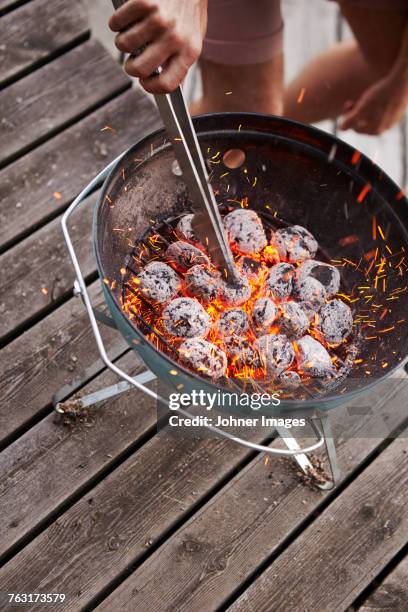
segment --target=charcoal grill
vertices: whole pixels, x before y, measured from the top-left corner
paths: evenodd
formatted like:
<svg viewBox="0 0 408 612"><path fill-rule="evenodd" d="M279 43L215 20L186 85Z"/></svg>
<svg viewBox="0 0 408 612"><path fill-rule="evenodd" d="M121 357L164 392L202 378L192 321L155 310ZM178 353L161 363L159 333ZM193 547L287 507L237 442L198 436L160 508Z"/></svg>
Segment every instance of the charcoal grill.
<svg viewBox="0 0 408 612"><path fill-rule="evenodd" d="M284 396L279 411L288 416L304 415L309 417L318 439L316 443L302 449L288 432L279 431L288 448L281 450L253 443L213 427L217 433L251 448L269 453L294 456L304 471L312 468L306 454L326 444L334 479L323 486L329 489L338 477L338 469L328 419L328 411L366 390L401 366L407 357L408 333L405 318L404 278L408 245L408 210L405 195L376 164L337 138L318 129L281 118L256 114L229 113L196 117L194 124L211 173L211 182L221 206L235 206L247 201L271 227L281 224L301 224L313 232L321 248L320 258L331 260L340 266L343 292L355 310L360 346L359 355L349 375L336 386L313 390L301 388ZM174 360L163 338L153 343L146 338L146 325L135 317L129 318L121 308L121 293L129 273L135 273L131 250L142 241L147 245L149 232L160 232L168 222L191 209L182 179L175 170L173 150L163 130L158 130L135 145L104 169L83 191L64 214L62 223L64 234L77 277L74 290L84 301L102 359L125 382L81 400L85 406L132 387L140 389L160 402L166 402L143 384L155 376L176 389L183 385L183 393L199 388L209 392L237 390L236 381L224 380L216 384L190 371ZM93 309L67 227L71 214L96 187L104 183L94 211L93 244L98 272L111 317L102 316ZM117 367L107 356L96 319L118 328L132 349L137 351L151 372L134 379ZM226 168L223 163L224 153L237 148L245 160L239 168ZM263 409L264 415L275 416L278 409L271 404ZM238 405L229 409L236 414L240 409Z"/></svg>

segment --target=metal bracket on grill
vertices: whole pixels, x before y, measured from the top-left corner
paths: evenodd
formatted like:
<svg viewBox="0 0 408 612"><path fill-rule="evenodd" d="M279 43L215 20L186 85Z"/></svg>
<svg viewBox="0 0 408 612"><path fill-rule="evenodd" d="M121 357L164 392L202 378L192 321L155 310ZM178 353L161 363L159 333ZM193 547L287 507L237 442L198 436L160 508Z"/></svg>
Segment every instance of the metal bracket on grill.
<svg viewBox="0 0 408 612"><path fill-rule="evenodd" d="M99 186L111 170L123 157L125 153L112 162L92 180L88 186L82 191L67 209L62 218L62 228L64 236L76 275L76 280L74 286L74 294L81 296L88 315L102 362L112 371L125 382L107 388L79 400L83 407L88 406L133 388L140 390L168 408L168 401L144 385L148 380L152 380L152 374L148 372L133 378L113 363L107 354L99 328L97 320L100 313L96 313L92 304L72 241L68 229L68 220L76 208L84 201L87 196ZM334 443L329 431L327 417L321 419L322 427L321 432L312 418L311 423L318 439L315 443L302 449L286 429L280 434L288 449L279 449L259 444L246 440L214 426L206 426L212 432L250 449L274 455L294 457L303 471L308 475L313 475L313 467L306 454L316 450L325 444L327 450L332 471L332 481L317 486L323 489L333 488L337 482L339 475ZM58 402L54 405L57 412L62 413L70 406L65 403ZM178 412L184 416L193 417L191 413L180 408Z"/></svg>
<svg viewBox="0 0 408 612"><path fill-rule="evenodd" d="M108 316L102 311L97 308L93 307L93 311L96 319L103 324L113 329L117 330L117 327L112 317ZM73 292L74 297L81 297L84 302L82 292L78 283L78 281L74 281Z"/></svg>

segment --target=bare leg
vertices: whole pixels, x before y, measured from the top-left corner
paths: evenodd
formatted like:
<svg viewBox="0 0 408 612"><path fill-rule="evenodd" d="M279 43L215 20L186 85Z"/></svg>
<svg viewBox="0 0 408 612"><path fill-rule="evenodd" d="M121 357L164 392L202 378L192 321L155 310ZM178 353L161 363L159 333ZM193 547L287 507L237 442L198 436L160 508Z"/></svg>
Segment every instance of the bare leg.
<svg viewBox="0 0 408 612"><path fill-rule="evenodd" d="M406 22L405 14L395 11L374 10L352 7L343 7L343 13L355 35L356 41L340 43L328 51L311 61L288 87L284 94L284 113L291 118L306 122L317 122L324 119L337 117L342 114L347 104L354 103L367 88L389 71L398 54ZM302 89L306 90L302 102L298 104L299 94Z"/></svg>
<svg viewBox="0 0 408 612"><path fill-rule="evenodd" d="M218 64L207 60L200 60L203 84L203 99L191 105L190 109L193 115L210 112L222 112L235 111L267 113L281 115L283 108L283 56L279 55L274 59L264 63L239 66Z"/></svg>

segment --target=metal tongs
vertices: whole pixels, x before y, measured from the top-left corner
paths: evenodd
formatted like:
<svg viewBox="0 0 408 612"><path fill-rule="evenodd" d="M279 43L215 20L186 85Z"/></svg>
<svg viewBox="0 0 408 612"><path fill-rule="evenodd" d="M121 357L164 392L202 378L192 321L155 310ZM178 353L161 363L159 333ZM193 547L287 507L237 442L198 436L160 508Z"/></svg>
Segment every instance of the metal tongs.
<svg viewBox="0 0 408 612"><path fill-rule="evenodd" d="M237 283L237 277L232 254L227 240L216 200L210 184L206 167L190 115L181 87L179 86L175 91L169 94L158 94L154 96L157 105L168 136L171 140L176 157L194 210L193 227L195 233L207 247L213 261L224 273L227 283ZM124 4L127 0L112 0L115 10ZM161 72L159 67L157 73Z"/></svg>
<svg viewBox="0 0 408 612"><path fill-rule="evenodd" d="M236 275L233 257L228 243L216 200L209 180L204 160L181 87L179 86L172 94L156 95L155 99L168 135L171 139L177 160L181 169L184 181L195 212L193 220L193 228L195 233L208 248L214 263L224 271L226 278L229 282L236 282Z"/></svg>

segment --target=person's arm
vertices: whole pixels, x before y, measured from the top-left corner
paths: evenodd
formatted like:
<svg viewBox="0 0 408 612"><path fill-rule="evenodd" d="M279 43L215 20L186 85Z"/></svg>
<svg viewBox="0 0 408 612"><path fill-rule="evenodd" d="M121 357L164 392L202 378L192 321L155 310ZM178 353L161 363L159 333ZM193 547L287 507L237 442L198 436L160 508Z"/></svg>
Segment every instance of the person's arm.
<svg viewBox="0 0 408 612"><path fill-rule="evenodd" d="M200 54L207 23L207 0L129 0L115 12L109 22L110 28L117 33L115 44L120 51L130 54L143 47L143 52L136 57L130 56L125 63L125 70L129 75L138 77L145 90L151 93L165 93L173 91L182 82L189 68L197 59ZM163 68L161 74L152 76L158 66Z"/></svg>
<svg viewBox="0 0 408 612"><path fill-rule="evenodd" d="M408 21L407 21L401 43L399 52L390 72L367 88L352 107L346 111L339 126L341 130L353 129L357 132L378 135L390 128L401 120L406 110L408 103Z"/></svg>

